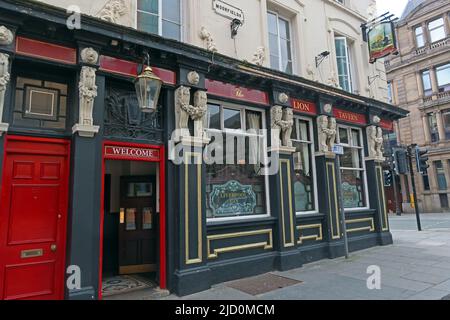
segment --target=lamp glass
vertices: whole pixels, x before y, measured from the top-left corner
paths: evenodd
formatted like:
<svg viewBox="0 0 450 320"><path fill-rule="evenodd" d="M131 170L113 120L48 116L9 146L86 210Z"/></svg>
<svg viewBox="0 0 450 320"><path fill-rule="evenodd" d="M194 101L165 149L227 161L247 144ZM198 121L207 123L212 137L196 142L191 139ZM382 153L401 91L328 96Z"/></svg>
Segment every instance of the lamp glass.
<svg viewBox="0 0 450 320"><path fill-rule="evenodd" d="M156 111L159 97L162 85L162 80L153 73L151 68L147 67L142 74L138 76L135 82L135 87L137 95L139 106L142 112L152 113Z"/></svg>

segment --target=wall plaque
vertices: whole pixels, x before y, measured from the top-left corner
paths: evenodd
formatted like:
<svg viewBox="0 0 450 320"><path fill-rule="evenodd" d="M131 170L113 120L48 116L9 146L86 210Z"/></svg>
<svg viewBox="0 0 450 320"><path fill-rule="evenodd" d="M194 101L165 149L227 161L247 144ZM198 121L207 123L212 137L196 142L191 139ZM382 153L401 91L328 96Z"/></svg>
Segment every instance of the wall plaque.
<svg viewBox="0 0 450 320"><path fill-rule="evenodd" d="M218 14L232 20L237 19L244 23L244 14L243 10L233 6L221 0L213 0L213 10Z"/></svg>
<svg viewBox="0 0 450 320"><path fill-rule="evenodd" d="M223 185L214 185L210 197L211 206L214 211L216 216L243 215L253 214L256 206L256 195L251 185L243 185L234 180L232 180Z"/></svg>

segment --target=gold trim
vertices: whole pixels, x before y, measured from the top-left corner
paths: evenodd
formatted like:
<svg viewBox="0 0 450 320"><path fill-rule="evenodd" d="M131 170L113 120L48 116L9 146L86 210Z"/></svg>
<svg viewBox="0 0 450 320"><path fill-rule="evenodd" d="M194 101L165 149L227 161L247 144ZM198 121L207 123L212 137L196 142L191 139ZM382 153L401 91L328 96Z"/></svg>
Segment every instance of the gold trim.
<svg viewBox="0 0 450 320"><path fill-rule="evenodd" d="M203 261L202 252L202 202L201 185L202 163L202 154L197 152L185 152L185 194L185 262L187 265L191 264L200 263ZM200 158L200 160L197 164L197 209L198 213L197 217L198 229L198 238L197 259L190 259L189 250L189 167L190 159L187 157L193 157L191 156Z"/></svg>
<svg viewBox="0 0 450 320"><path fill-rule="evenodd" d="M273 233L272 229L266 229L262 230L258 230L225 234L212 235L207 237L207 250L209 259L217 258L219 254L249 249L260 248L261 246L264 250L268 250L273 248ZM253 243L228 247L214 249L211 254L211 241L225 239L256 235L260 235L262 234L268 234L268 241L264 242Z"/></svg>
<svg viewBox="0 0 450 320"><path fill-rule="evenodd" d="M332 239L334 240L339 239L341 238L340 229L339 208L337 196L336 175L335 165L333 162L329 162L326 164L327 168L327 182L329 186L330 181L329 176L328 167L332 167L333 179L333 184L334 196L336 220L337 234L338 235L335 235L334 230L334 225L332 219L333 211L332 213L331 202L331 196L329 191L328 190L329 200L330 210L329 214L330 218L330 222Z"/></svg>
<svg viewBox="0 0 450 320"><path fill-rule="evenodd" d="M382 231L389 231L388 219L387 212L384 186L381 180L378 180L378 176L377 179L377 189L379 190L379 194L381 197L381 199L379 199L379 203L380 201L383 203L380 203L380 208L383 208L384 221L382 221ZM379 172L379 179L383 179L383 172L381 167L377 165L377 169ZM382 186L381 189L381 193L380 190L380 186Z"/></svg>
<svg viewBox="0 0 450 320"><path fill-rule="evenodd" d="M290 164L290 160L286 159L280 159L280 185L281 203L282 225L283 239L283 243L285 248L295 246L295 236L293 219L292 196L291 177ZM284 214L285 216L284 207L284 201L283 180L282 167L282 163L285 163L287 166L287 173L288 177L287 177L289 205L290 232L291 234L291 242L287 243L286 240L285 219Z"/></svg>
<svg viewBox="0 0 450 320"><path fill-rule="evenodd" d="M309 225L303 225L297 226L297 230L301 231L302 230L317 228L318 228L318 232L319 231L317 235L303 236L300 235L298 241L299 244L302 244L304 240L310 240L319 241L323 240L323 235L322 224L313 224Z"/></svg>
<svg viewBox="0 0 450 320"><path fill-rule="evenodd" d="M375 231L375 227L374 218L364 218L360 219L347 220L346 225L356 223L365 222L369 221L371 224L370 226L364 227L355 228L351 229L347 229L347 233L351 233L355 232L364 231L374 232Z"/></svg>

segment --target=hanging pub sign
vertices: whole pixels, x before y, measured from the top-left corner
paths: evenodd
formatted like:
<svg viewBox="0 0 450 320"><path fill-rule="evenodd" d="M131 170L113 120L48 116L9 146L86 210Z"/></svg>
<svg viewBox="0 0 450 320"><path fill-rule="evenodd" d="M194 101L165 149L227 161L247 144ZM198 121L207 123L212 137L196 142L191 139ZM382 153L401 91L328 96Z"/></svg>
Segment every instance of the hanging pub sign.
<svg viewBox="0 0 450 320"><path fill-rule="evenodd" d="M234 215L237 213L244 215L253 213L256 206L256 195L251 185L241 185L238 181L232 180L222 185L214 185L210 198L210 202L216 216L224 216Z"/></svg>
<svg viewBox="0 0 450 320"><path fill-rule="evenodd" d="M398 54L398 50L396 44L396 38L394 28L394 23L391 21L386 21L377 24L372 27L368 32L367 39L368 37L369 52L370 58L369 62L373 64L376 60L387 56L391 54Z"/></svg>

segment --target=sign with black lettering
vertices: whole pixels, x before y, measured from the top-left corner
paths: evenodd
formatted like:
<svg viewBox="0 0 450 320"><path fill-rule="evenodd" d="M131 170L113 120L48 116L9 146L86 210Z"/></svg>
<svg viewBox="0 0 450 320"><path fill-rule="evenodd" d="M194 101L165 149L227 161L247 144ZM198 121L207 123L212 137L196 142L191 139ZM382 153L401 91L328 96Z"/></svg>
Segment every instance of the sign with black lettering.
<svg viewBox="0 0 450 320"><path fill-rule="evenodd" d="M233 6L221 0L213 0L212 2L213 6L213 10L218 14L227 18L231 20L236 19L240 20L243 24L244 22L244 14L243 10Z"/></svg>

